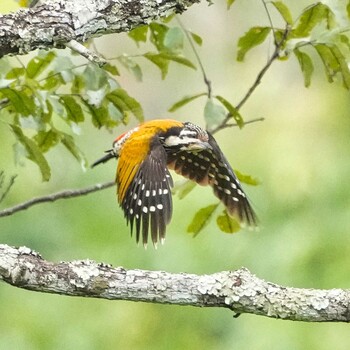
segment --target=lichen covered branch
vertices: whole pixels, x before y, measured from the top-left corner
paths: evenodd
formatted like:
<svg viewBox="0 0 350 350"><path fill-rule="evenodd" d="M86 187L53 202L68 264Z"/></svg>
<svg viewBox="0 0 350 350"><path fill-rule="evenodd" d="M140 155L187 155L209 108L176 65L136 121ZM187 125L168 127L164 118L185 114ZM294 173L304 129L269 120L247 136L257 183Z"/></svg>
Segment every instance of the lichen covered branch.
<svg viewBox="0 0 350 350"><path fill-rule="evenodd" d="M0 245L0 280L17 287L39 292L53 293L71 296L79 296L119 300L140 301L167 304L187 305L201 307L221 307L233 310L236 314L247 313L282 319L315 322L335 321L342 322L350 322L349 306L350 291L338 289L324 290L293 288L283 287L260 279L244 268L234 271L224 271L209 275L199 275L183 273L170 273L162 271L128 270L88 260L56 263L46 261L38 254L25 247L16 248L5 245Z"/></svg>
<svg viewBox="0 0 350 350"><path fill-rule="evenodd" d="M74 40L81 43L89 39L109 33L127 32L139 26L174 13L182 13L192 4L200 2L200 0L149 0L145 1L127 0L47 0L42 4L30 9L23 9L16 12L0 16L0 58L10 54L14 55L25 54L38 48L47 49L54 47L62 48Z"/></svg>

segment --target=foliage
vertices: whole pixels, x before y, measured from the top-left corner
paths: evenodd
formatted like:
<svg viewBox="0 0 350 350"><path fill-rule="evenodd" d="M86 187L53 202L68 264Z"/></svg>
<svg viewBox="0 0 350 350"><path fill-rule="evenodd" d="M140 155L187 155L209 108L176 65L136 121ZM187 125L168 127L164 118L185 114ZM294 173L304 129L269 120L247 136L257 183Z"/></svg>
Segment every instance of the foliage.
<svg viewBox="0 0 350 350"><path fill-rule="evenodd" d="M350 90L350 72L349 68L350 50L350 44L348 35L349 27L349 2L346 8L348 17L345 23L342 15L345 11L344 3L336 3L332 6L317 2L303 9L295 21L292 17L291 12L286 4L280 1L273 1L268 4L273 6L284 22L284 27L277 28L273 26L255 26L249 29L238 41L237 61L242 62L252 49L266 42L268 37L273 34L276 48L275 55L270 58L271 63L275 57L285 61L294 54L298 62L304 78L304 86L309 88L314 70L314 61L318 59L312 54L312 50L316 53L322 64L327 78L330 83L340 79L346 89ZM204 108L204 118L209 129L215 129L227 123L228 117L233 119L241 129L244 125L244 120L239 111L241 103L234 106L222 96L214 96L222 105L217 105L209 93L197 93L186 97L176 102L168 110L172 112L200 97L207 96L207 101ZM199 209L187 230L197 235L206 224L205 216L209 217L213 215L212 206ZM228 215L224 213L216 218L218 226L223 232L235 232L239 227L235 223L229 224L227 220ZM246 184L256 185L258 181L249 176L239 175L240 180ZM227 0L229 9L234 1ZM340 4L343 4L343 12L339 11Z"/></svg>
<svg viewBox="0 0 350 350"><path fill-rule="evenodd" d="M197 99L204 97L203 114L208 130L216 131L224 127L236 125L243 129L245 122L240 110L246 99L234 104L223 96L214 94L211 86L196 50L196 45L201 46L204 42L199 35L187 30L181 25L175 25L172 17L137 28L127 34L141 52L146 46L146 52L135 55L123 54L111 60L101 69L92 63L79 63L73 55L61 55L60 51L53 50L48 52L41 51L26 64L5 58L0 61L0 104L2 121L6 122L17 142L15 149L15 158L20 159L22 155L37 164L41 172L43 181L48 181L52 173L45 154L58 145L63 145L80 164L84 168L88 167L86 157L78 147L75 135L79 135L81 124L89 120L97 128L112 129L121 124L128 124L132 117L141 122L144 118L142 107L119 83L119 78L125 68L138 82L143 80L142 62L149 61L160 71L161 80L167 77L171 63L179 64L185 68L196 69L196 65L184 55L186 39L197 57L206 85L206 91L196 92L173 103L168 112L174 112ZM301 11L297 16L293 16L287 4L281 1L263 3L270 12L276 11L284 25L277 27L271 22L268 26L254 26L238 39L237 61L243 62L248 54L256 47L266 43L267 39L273 37L276 49L269 61L269 65L276 59L286 61L292 57L296 58L302 72L305 86L310 87L316 61L321 60L328 82L340 80L346 89L350 90L350 71L348 65L350 54L350 45L348 36L349 20L349 4L315 2ZM190 233L198 234L215 211L214 205L198 210L189 228ZM225 232L234 232L237 228L231 228L224 213L217 217L218 227ZM184 184L176 189L181 199L194 188ZM239 174L241 181L255 186L258 182L252 177ZM227 0L227 8L233 10L234 1ZM258 81L247 95L247 99L260 81ZM344 12L348 16L344 22ZM21 6L28 5L22 1Z"/></svg>
<svg viewBox="0 0 350 350"><path fill-rule="evenodd" d="M238 42L239 49L237 55L237 61L243 61L247 53L255 47L265 42L271 32L273 32L275 37L276 45L280 46L282 51L278 52L280 59L288 59L293 53L297 59L304 77L304 84L306 87L310 86L313 72L313 60L317 60L314 56L310 56L313 50L319 57L324 67L325 73L329 82L333 82L336 77L340 79L347 90L350 90L350 71L347 62L350 56L350 49L348 33L349 29L349 14L345 24L342 16L343 12L338 11L341 4L336 2L332 7L321 2L317 2L305 8L294 21L287 5L280 1L272 1L271 3L278 12L285 23L285 28L263 27L256 26L250 29Z"/></svg>
<svg viewBox="0 0 350 350"><path fill-rule="evenodd" d="M47 205L1 220L1 240L9 244L30 246L54 261L90 258L119 266L205 273L247 266L259 276L281 284L315 288L349 288L346 270L349 258L348 245L350 226L348 218L350 161L348 147L349 123L347 90L338 88L342 79L340 72L335 74L331 85L319 78L326 75L323 62L312 44L301 45L295 50L293 44L311 40L329 32L324 19L304 38L292 38L279 51L278 66L268 71L269 83L262 79L257 101L251 98L245 108L237 108L244 121L256 114L263 114L268 121L241 132L226 130L221 145L232 145L235 136L236 151L263 181L263 186L252 188L254 204L261 217L260 233L239 234L234 237L217 233L215 220L224 220L223 206L218 206L206 228L193 241L183 234L195 211L214 202L209 189L197 188L183 201L174 204L174 215L165 246L158 250L137 248L130 239L122 214L113 201L113 193L100 193L96 196ZM256 349L348 349L350 338L348 324L308 324L243 316L233 320L231 312L139 303L107 302L82 298L64 298L18 290L4 286L0 289L2 317L0 321L1 348L50 349L73 347L79 349L151 348L156 349L210 348L215 349L249 348ZM235 80L236 76L226 76L233 84L224 90L217 79L216 67L220 75L230 64L253 78L259 70L259 56L265 62L273 52L273 32L259 45L248 50L242 63L234 63L232 52L239 39L230 32L223 38L216 36L217 30L203 32L203 48L210 48L210 56L204 60L213 83L212 99L219 105L216 95L224 96L236 109L240 102L227 96L242 95L253 82ZM223 24L238 31L240 23L249 32L249 25L266 27L268 23L261 2L232 1L229 16L221 2L214 2L217 23L209 16L203 19L207 4L199 5L192 13L213 26ZM149 62L155 79L162 76L160 69L143 56L129 52L109 62L122 76L128 75L140 79L145 71L145 62ZM38 186L30 173L26 182L19 177L2 206L14 204L38 193ZM62 179L61 187L81 187L95 179L103 180L103 169L82 175L77 168ZM267 2L279 40L283 34L283 18L272 2ZM203 93L194 103L206 105L208 92L200 76L194 90L182 93L194 96ZM294 24L299 19L306 1L285 1ZM81 140L64 120L53 114L56 128L71 136L77 145L81 145ZM146 42L139 42L139 52L157 51L150 42L148 29ZM88 149L91 158L105 149L100 144L109 143L109 138ZM57 183L50 181L41 191L57 191ZM305 75L311 84L309 91L303 91L302 85ZM23 132L30 139L35 132L26 124ZM85 120L79 126L93 122L93 116L84 112ZM1 194L8 186L11 170L6 170L7 180L0 190ZM217 55L226 55L220 68L215 61ZM1 151L2 169L10 158ZM170 106L176 102L169 89L167 102ZM144 79L145 90L153 88L152 82ZM5 109L0 116L2 121L10 120ZM113 176L113 168L106 168L107 177ZM10 139L3 128L2 141ZM80 64L75 56L70 58L75 66ZM343 5L344 23L348 13ZM299 66L298 52L304 55ZM338 22L341 17L332 6ZM82 73L86 66L74 68ZM178 84L169 85L181 89L180 78ZM190 22L192 30L198 30L195 24ZM184 74L193 70L184 66ZM128 95L135 96L134 92L127 89ZM169 70L177 63L170 61ZM121 81L114 70L114 78ZM56 147L63 147L58 139ZM347 61L349 55L342 49ZM84 111L86 107L77 99ZM208 202L203 196L208 192ZM54 131L48 138L55 138ZM231 118L227 124L236 122ZM240 161L235 166L243 167Z"/></svg>

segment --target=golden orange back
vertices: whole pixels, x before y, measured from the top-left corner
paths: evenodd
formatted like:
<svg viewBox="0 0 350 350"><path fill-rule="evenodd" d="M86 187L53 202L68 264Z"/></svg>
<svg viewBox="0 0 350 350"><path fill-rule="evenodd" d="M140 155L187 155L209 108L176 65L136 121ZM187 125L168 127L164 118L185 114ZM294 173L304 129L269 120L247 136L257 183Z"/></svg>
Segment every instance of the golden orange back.
<svg viewBox="0 0 350 350"><path fill-rule="evenodd" d="M167 131L169 128L178 126L182 128L183 123L175 120L166 119L162 120L153 120L142 124L138 127L135 130L125 142L121 150L118 163L116 179L118 195L118 202L122 203L128 188L135 176L140 166L149 153L152 139L157 133Z"/></svg>

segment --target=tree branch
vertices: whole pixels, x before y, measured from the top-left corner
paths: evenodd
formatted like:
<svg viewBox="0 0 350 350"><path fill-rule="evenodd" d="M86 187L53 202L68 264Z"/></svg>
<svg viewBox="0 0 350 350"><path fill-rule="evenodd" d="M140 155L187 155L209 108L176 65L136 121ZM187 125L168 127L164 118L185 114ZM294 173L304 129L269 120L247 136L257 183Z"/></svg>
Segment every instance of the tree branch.
<svg viewBox="0 0 350 350"><path fill-rule="evenodd" d="M0 203L5 199L13 185L14 185L17 175L15 175L11 176L6 188L4 184L5 180L5 178L4 171L0 171ZM2 194L1 192L2 190Z"/></svg>
<svg viewBox="0 0 350 350"><path fill-rule="evenodd" d="M101 184L97 184L86 188L81 189L69 190L65 190L52 194L46 196L38 197L29 200L7 209L0 211L0 217L9 216L19 211L25 210L32 206L40 203L49 202L53 202L59 199L70 198L86 195L90 193L98 191L114 186L116 182L113 181Z"/></svg>
<svg viewBox="0 0 350 350"><path fill-rule="evenodd" d="M350 291L338 289L327 290L305 289L283 287L260 279L244 268L234 271L225 271L207 275L199 275L183 273L170 273L161 271L127 270L121 267L114 268L109 265L88 260L54 263L46 261L38 254L25 247L16 248L5 245L0 245L0 280L17 287L34 291L72 296L79 296L117 300L139 301L166 304L187 305L201 307L220 307L229 309L238 314L247 313L288 320L293 320L313 322L324 322L328 321L349 322L350 318L349 304L350 300Z"/></svg>
<svg viewBox="0 0 350 350"><path fill-rule="evenodd" d="M16 12L0 16L0 58L9 54L15 55L24 54L39 48L47 49L54 47L64 48L72 39L80 42L109 33L127 32L141 25L148 24L152 21L171 14L184 12L187 8L200 0L150 0L144 1L130 0L48 0L44 4L28 9L22 9Z"/></svg>
<svg viewBox="0 0 350 350"><path fill-rule="evenodd" d="M86 58L88 60L96 64L101 68L107 63L106 59L94 52L90 50L86 47L78 42L74 40L73 40L66 44L66 48L67 47Z"/></svg>
<svg viewBox="0 0 350 350"><path fill-rule="evenodd" d="M239 111L250 97L256 89L260 84L264 76L271 66L279 57L283 46L291 29L287 26L280 41L275 43L275 48L273 53L266 63L258 73L253 83L248 90L239 103L235 107L236 110ZM220 130L232 126L232 124L227 124L232 118L232 116L229 112L228 114L221 124L212 130L211 129L211 133L215 133Z"/></svg>

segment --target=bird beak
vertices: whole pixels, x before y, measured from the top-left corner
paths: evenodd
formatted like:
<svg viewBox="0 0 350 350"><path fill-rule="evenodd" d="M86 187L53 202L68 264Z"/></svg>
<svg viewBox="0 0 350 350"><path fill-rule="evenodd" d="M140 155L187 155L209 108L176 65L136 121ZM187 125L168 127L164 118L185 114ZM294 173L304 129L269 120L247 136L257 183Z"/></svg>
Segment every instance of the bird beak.
<svg viewBox="0 0 350 350"><path fill-rule="evenodd" d="M103 157L95 161L91 166L91 168L95 167L95 166L108 161L113 158L117 158L113 151L114 150L108 150L106 155Z"/></svg>
<svg viewBox="0 0 350 350"><path fill-rule="evenodd" d="M204 141L199 141L201 142L191 143L191 144L187 146L187 149L191 151L200 151L208 149L212 150L212 146L209 143Z"/></svg>

